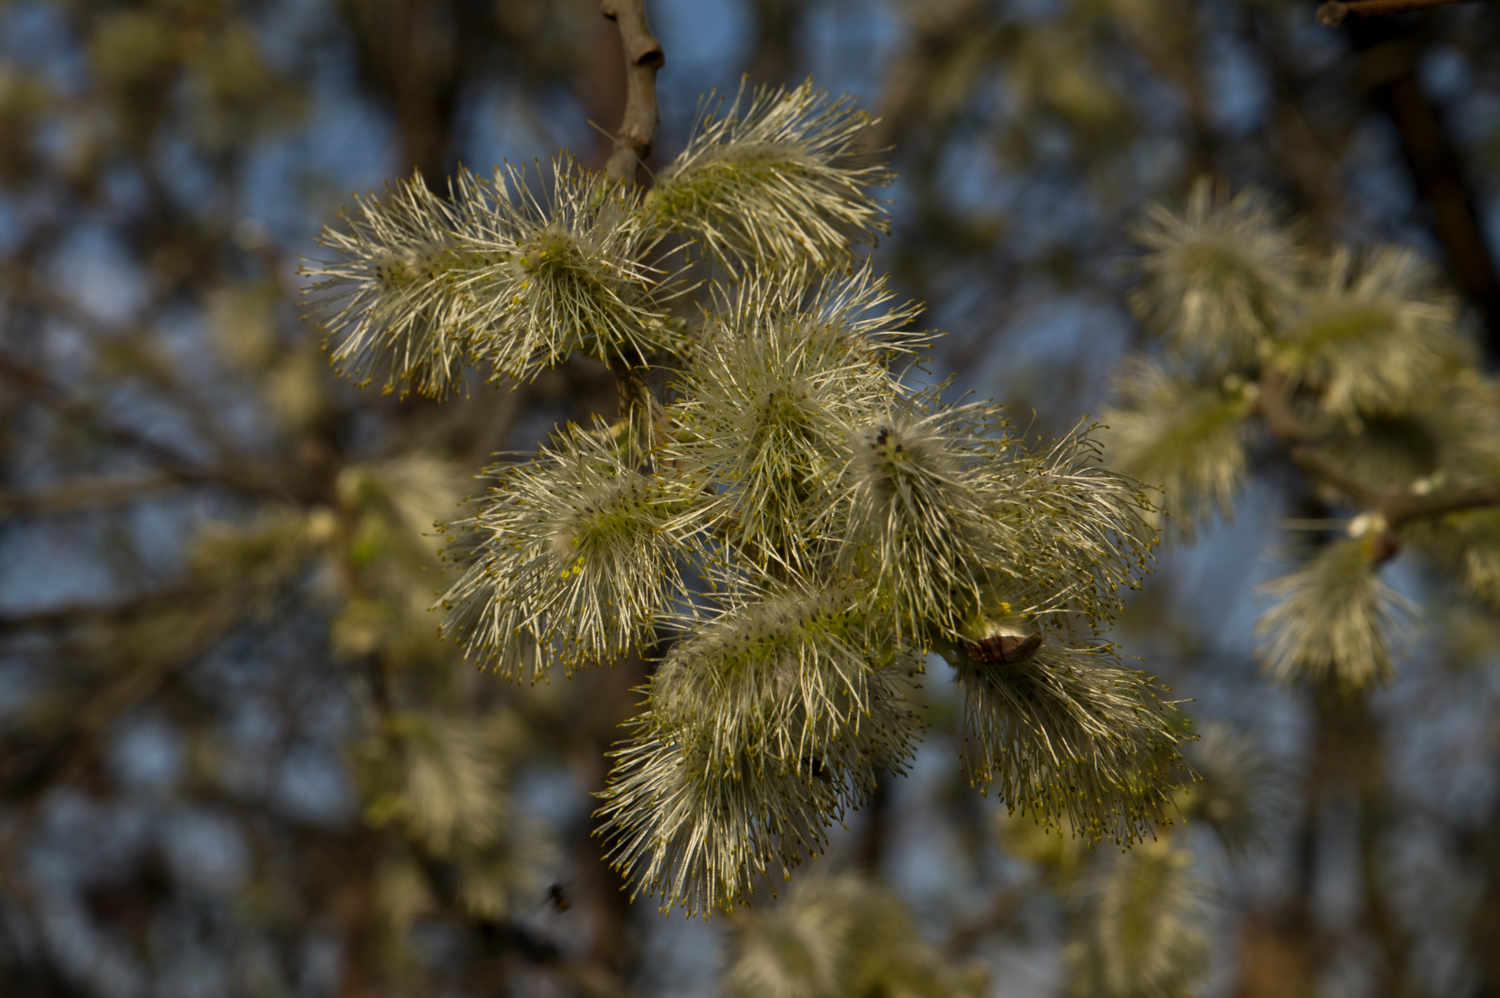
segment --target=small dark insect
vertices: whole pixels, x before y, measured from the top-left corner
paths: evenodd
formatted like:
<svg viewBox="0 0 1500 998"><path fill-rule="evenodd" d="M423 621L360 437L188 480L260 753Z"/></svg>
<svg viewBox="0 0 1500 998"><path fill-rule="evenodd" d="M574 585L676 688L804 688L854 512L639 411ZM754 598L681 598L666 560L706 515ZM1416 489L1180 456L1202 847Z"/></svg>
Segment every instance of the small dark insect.
<svg viewBox="0 0 1500 998"><path fill-rule="evenodd" d="M1001 635L983 639L969 644L969 653L976 660L984 663L1017 664L1031 658L1039 649L1043 641L1041 632L1036 632L1029 635Z"/></svg>
<svg viewBox="0 0 1500 998"><path fill-rule="evenodd" d="M803 763L807 765L808 769L812 776L825 783L830 783L832 780L832 776L827 766L823 760L815 756L810 756L803 759Z"/></svg>
<svg viewBox="0 0 1500 998"><path fill-rule="evenodd" d="M570 910L571 902L566 886L560 882L555 882L548 888L545 903L562 913Z"/></svg>

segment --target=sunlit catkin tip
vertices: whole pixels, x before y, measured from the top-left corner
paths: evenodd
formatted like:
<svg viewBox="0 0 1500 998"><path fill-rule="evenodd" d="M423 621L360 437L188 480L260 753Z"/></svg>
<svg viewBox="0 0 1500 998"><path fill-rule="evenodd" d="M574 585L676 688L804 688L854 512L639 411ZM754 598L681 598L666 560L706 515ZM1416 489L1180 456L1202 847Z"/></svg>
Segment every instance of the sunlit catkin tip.
<svg viewBox="0 0 1500 998"><path fill-rule="evenodd" d="M554 162L550 178L537 178L546 193L534 192L523 171L507 167L492 182L460 170L449 201L435 195L419 181L400 184L386 199L362 198L345 231L325 230L321 242L339 252L343 260L314 264L305 271L319 280L309 290L316 317L338 342L332 362L357 380L384 378L388 390L443 395L461 388L461 372L470 364L488 364L495 374L524 380L580 351L604 360L681 349L680 332L653 300L664 276L641 262L656 237L640 226L635 193L622 187L602 188L565 155Z"/></svg>
<svg viewBox="0 0 1500 998"><path fill-rule="evenodd" d="M762 568L775 562L799 571L810 567L819 541L815 529L835 501L834 485L849 456L846 424L887 403L899 390L886 367L885 354L902 349L900 338L866 313L885 293L872 282L809 284L801 277L782 273L746 282L735 293L722 292L701 346L688 371L676 417L687 432L671 449L673 458L692 475L735 483L719 493L714 515L728 528L730 542Z"/></svg>
<svg viewBox="0 0 1500 998"><path fill-rule="evenodd" d="M339 254L340 259L308 263L302 272L316 279L304 292L310 304L309 313L335 342L331 360L336 369L361 383L382 379L386 391L405 393L410 390L441 397L457 389L468 351L472 311L454 291L454 282L485 265L461 246L462 213L460 208L434 195L419 178L398 183L382 197L356 197L356 211L345 216L343 229L325 228L318 241Z"/></svg>
<svg viewBox="0 0 1500 998"><path fill-rule="evenodd" d="M600 176L579 169L569 156L555 159L543 193L537 193L523 170L508 166L497 170L493 182L465 174L460 181L475 205L470 227L472 247L495 263L492 269L471 287L488 332L476 340L475 355L499 372L524 381L578 350L605 361L620 356L640 357L657 350L678 350L678 332L654 299L665 276L642 262L655 238L638 224L638 193L621 185L602 185Z"/></svg>
<svg viewBox="0 0 1500 998"><path fill-rule="evenodd" d="M892 173L857 150L858 138L870 122L868 116L854 109L852 97L832 98L809 82L794 89L759 90L742 111L743 91L723 114L721 105L700 108L688 146L660 175L647 203L648 216L660 229L685 232L695 238L705 255L739 271L754 265L767 269L793 268L809 262L822 267L847 258L851 243L870 242L889 228L885 208L865 190L889 182Z"/></svg>
<svg viewBox="0 0 1500 998"><path fill-rule="evenodd" d="M960 489L961 462L942 429L940 418L921 418L905 413L891 412L876 416L853 428L851 469L855 488L872 493L889 502L898 502L913 489L928 490L928 498L940 502L945 491L952 499Z"/></svg>
<svg viewBox="0 0 1500 998"><path fill-rule="evenodd" d="M739 759L729 766L705 766L689 747L646 737L619 751L599 815L604 819L610 862L640 892L660 895L665 905L681 904L689 915L729 910L752 895L757 882L767 883L772 866L795 867L826 843L825 829L840 818L846 806L836 789L806 776L756 767L751 760Z"/></svg>

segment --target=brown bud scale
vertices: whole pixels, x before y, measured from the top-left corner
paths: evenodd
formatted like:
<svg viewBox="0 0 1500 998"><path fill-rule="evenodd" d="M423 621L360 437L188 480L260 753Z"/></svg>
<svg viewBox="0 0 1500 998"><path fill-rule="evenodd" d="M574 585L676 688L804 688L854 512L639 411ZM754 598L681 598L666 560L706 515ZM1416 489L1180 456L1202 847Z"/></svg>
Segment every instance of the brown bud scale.
<svg viewBox="0 0 1500 998"><path fill-rule="evenodd" d="M1036 632L1029 635L1002 635L983 639L969 644L969 654L976 660L983 663L1016 664L1030 659L1039 649L1043 641L1041 632Z"/></svg>

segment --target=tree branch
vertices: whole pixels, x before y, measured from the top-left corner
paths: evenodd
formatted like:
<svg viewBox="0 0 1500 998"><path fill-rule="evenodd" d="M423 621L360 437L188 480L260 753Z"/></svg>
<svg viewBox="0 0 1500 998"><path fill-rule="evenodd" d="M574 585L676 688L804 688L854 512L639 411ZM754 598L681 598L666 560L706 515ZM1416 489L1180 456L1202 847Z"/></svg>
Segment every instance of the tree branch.
<svg viewBox="0 0 1500 998"><path fill-rule="evenodd" d="M1465 2L1470 0L1327 0L1318 9L1316 15L1319 22L1325 26L1334 27L1341 25L1347 17L1359 17L1382 16L1414 11L1452 3Z"/></svg>
<svg viewBox="0 0 1500 998"><path fill-rule="evenodd" d="M29 492L0 491L0 520L16 515L61 513L81 508L127 503L190 483L171 473L158 473L136 476L95 476L72 479Z"/></svg>
<svg viewBox="0 0 1500 998"><path fill-rule="evenodd" d="M66 389L52 382L43 374L0 355L0 378L11 381L40 403L64 416L79 420L90 430L122 446L133 448L163 465L159 473L182 485L218 485L251 494L280 499L288 499L308 492L301 484L288 480L273 467L251 465L243 461L222 461L213 467L201 468L187 456L135 429L108 419L86 401L72 397ZM0 514L4 514L6 508L0 505Z"/></svg>
<svg viewBox="0 0 1500 998"><path fill-rule="evenodd" d="M1293 411L1286 398L1290 384L1290 375L1284 368L1272 365L1262 368L1255 398L1256 404L1271 434L1285 444L1300 443L1312 437L1313 433Z"/></svg>
<svg viewBox="0 0 1500 998"><path fill-rule="evenodd" d="M1363 482L1346 474L1305 444L1317 435L1293 409L1289 401L1291 375L1284 367L1270 365L1262 369L1255 398L1257 407L1271 435L1285 446L1288 459L1305 474L1337 489L1363 505L1374 505L1378 494Z"/></svg>
<svg viewBox="0 0 1500 998"><path fill-rule="evenodd" d="M1034 877L1027 877L1024 881L999 888L992 893L988 908L966 919L960 919L951 928L944 947L945 954L955 960L969 955L979 943L989 936L1009 927L1024 903L1034 897L1041 888Z"/></svg>
<svg viewBox="0 0 1500 998"><path fill-rule="evenodd" d="M119 623L167 608L172 604L202 593L202 587L194 583L182 583L151 592L132 595L107 603L64 604L48 608L14 614L0 615L0 636L29 629L53 629L70 627L82 623Z"/></svg>
<svg viewBox="0 0 1500 998"><path fill-rule="evenodd" d="M1456 289L1471 301L1484 325L1484 344L1490 369L1500 365L1500 264L1485 238L1483 216L1466 176L1469 172L1437 109L1418 81L1417 66L1424 49L1423 28L1389 20L1358 20L1347 25L1347 35L1359 58L1355 76L1366 79L1370 104L1390 119L1400 139L1402 154L1432 231L1441 246Z"/></svg>
<svg viewBox="0 0 1500 998"><path fill-rule="evenodd" d="M632 430L630 441L632 453L642 456L653 448L656 437L655 410L660 406L652 392L646 378L646 368L632 365L628 358L617 356L610 361L610 368L616 379L619 397L619 418L629 420Z"/></svg>
<svg viewBox="0 0 1500 998"><path fill-rule="evenodd" d="M634 185L640 165L650 151L659 119L659 109L656 96L656 77L665 60L663 51L651 32L643 0L602 0L601 13L616 24L620 34L626 65L626 101L624 114L605 172L612 181ZM642 369L633 363L633 358L617 356L609 363L619 390L619 417L631 420L634 431L632 437L633 447L643 454L653 447L655 436L655 401Z"/></svg>
<svg viewBox="0 0 1500 998"><path fill-rule="evenodd" d="M1361 480L1347 473L1313 449L1305 446L1295 445L1288 448L1287 454L1291 461L1306 474L1343 493L1360 505L1373 508L1380 504L1384 494Z"/></svg>
<svg viewBox="0 0 1500 998"><path fill-rule="evenodd" d="M516 922L482 919L476 921L481 939L500 950L516 953L531 963L548 969L563 981L573 986L582 998L634 998L634 993L608 968L585 959L570 958L551 940Z"/></svg>
<svg viewBox="0 0 1500 998"><path fill-rule="evenodd" d="M1383 515L1390 529L1395 530L1404 525L1418 519L1445 515L1466 510L1500 505L1500 482L1472 489L1421 495L1399 493L1390 495L1377 505L1377 511Z"/></svg>
<svg viewBox="0 0 1500 998"><path fill-rule="evenodd" d="M650 152L659 117L656 95L656 75L665 62L663 50L652 34L642 0L602 0L601 11L606 18L616 22L621 37L626 65L626 102L624 114L606 170L607 175L614 181L634 183L639 165Z"/></svg>
<svg viewBox="0 0 1500 998"><path fill-rule="evenodd" d="M1371 550L1372 561L1382 562L1395 555L1400 547L1398 530L1415 521L1483 507L1500 506L1500 482L1468 489L1422 495L1403 490L1389 491L1376 488L1349 474L1306 444L1316 435L1292 410L1287 398L1290 376L1284 368L1269 365L1262 372L1258 386L1257 407L1271 435L1285 445L1288 459L1307 476L1336 489L1377 517L1380 535Z"/></svg>
<svg viewBox="0 0 1500 998"><path fill-rule="evenodd" d="M613 970L598 962L568 954L552 939L517 921L476 916L466 911L456 897L450 868L441 860L429 859L422 867L434 896L455 920L472 928L484 946L499 955L514 953L533 965L544 968L569 985L583 998L636 998L634 993Z"/></svg>

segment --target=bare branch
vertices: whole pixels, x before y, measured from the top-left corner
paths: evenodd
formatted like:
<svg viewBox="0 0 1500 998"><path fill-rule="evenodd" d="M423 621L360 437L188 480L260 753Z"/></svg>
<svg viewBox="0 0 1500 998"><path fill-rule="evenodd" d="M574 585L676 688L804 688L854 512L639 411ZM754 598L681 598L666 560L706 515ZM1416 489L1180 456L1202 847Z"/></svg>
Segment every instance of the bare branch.
<svg viewBox="0 0 1500 998"><path fill-rule="evenodd" d="M659 118L659 109L656 96L656 75L664 63L664 53L651 32L643 0L602 0L601 13L618 25L626 64L626 106L613 151L606 166L607 177L618 182L634 184L639 166L650 152ZM627 357L617 357L610 363L619 389L619 416L633 420L635 432L631 439L648 452L653 445L656 402L642 371Z"/></svg>
<svg viewBox="0 0 1500 998"><path fill-rule="evenodd" d="M1318 9L1316 15L1319 22L1325 26L1334 27L1341 25L1347 17L1359 17L1382 16L1408 12L1459 2L1469 2L1469 0L1327 0Z"/></svg>
<svg viewBox="0 0 1500 998"><path fill-rule="evenodd" d="M571 985L582 998L635 998L634 992L609 968L598 962L568 954L551 938L517 921L476 916L466 911L455 895L451 870L441 860L429 859L424 865L427 882L436 898L458 920L473 928L484 946L498 954L512 953L534 965L548 970L563 982Z"/></svg>
<svg viewBox="0 0 1500 998"><path fill-rule="evenodd" d="M1258 387L1257 405L1268 429L1277 440L1286 445L1286 455L1292 463L1311 478L1336 489L1378 517L1380 535L1371 549L1371 560L1378 564L1394 556L1400 549L1399 529L1415 521L1481 507L1500 506L1500 483L1468 489L1423 495L1403 491L1381 490L1348 474L1306 444L1315 434L1292 410L1287 400L1289 377L1285 369L1271 366L1263 370Z"/></svg>
<svg viewBox="0 0 1500 998"><path fill-rule="evenodd" d="M308 490L303 483L291 480L282 469L228 459L205 469L187 456L135 429L109 419L84 400L75 397L66 389L48 379L44 374L0 355L0 378L11 381L42 405L67 417L79 420L90 430L119 445L131 448L163 465L159 473L173 482L185 485L219 485L249 494L286 499ZM29 504L24 497L12 496L0 502L0 516L8 512L10 499L18 500L22 508Z"/></svg>
<svg viewBox="0 0 1500 998"><path fill-rule="evenodd" d="M992 892L988 907L974 915L957 921L950 930L944 948L950 958L958 959L969 955L980 942L1011 927L1022 906L1036 895L1039 888L1036 879L1029 877L1020 882L1004 886Z"/></svg>
<svg viewBox="0 0 1500 998"><path fill-rule="evenodd" d="M26 492L0 491L0 518L16 515L43 515L67 512L76 509L126 503L187 484L184 480L168 472L135 476L94 476L67 480L44 488Z"/></svg>
<svg viewBox="0 0 1500 998"><path fill-rule="evenodd" d="M1272 365L1262 369L1256 397L1257 407L1270 434L1285 446L1288 459L1307 475L1339 490L1358 503L1373 506L1381 495L1365 483L1346 474L1306 445L1317 434L1297 414L1289 404L1290 375L1284 368Z"/></svg>
<svg viewBox="0 0 1500 998"><path fill-rule="evenodd" d="M1376 507L1381 503L1384 493L1348 474L1314 450L1304 446L1292 446L1287 451L1288 457L1298 468L1311 477L1347 495L1356 503L1368 507Z"/></svg>
<svg viewBox="0 0 1500 998"><path fill-rule="evenodd" d="M1314 434L1292 410L1287 399L1290 381L1289 373L1283 367L1269 366L1262 370L1257 388L1256 403L1270 433L1281 442L1289 444L1305 441Z"/></svg>
<svg viewBox="0 0 1500 998"><path fill-rule="evenodd" d="M1391 495L1381 502L1377 508L1384 517L1391 531L1417 519L1446 515L1467 510L1491 506L1500 506L1500 484L1492 484L1477 488L1422 495L1403 493Z"/></svg>
<svg viewBox="0 0 1500 998"><path fill-rule="evenodd" d="M64 604L48 608L0 616L0 636L29 629L60 629L85 624L115 624L124 623L168 608L172 605L202 593L201 587L192 584L184 583L150 592L130 595L107 603Z"/></svg>
<svg viewBox="0 0 1500 998"><path fill-rule="evenodd" d="M665 62L663 50L652 34L642 0L602 0L601 13L618 25L625 57L627 90L625 112L617 135L615 148L606 167L607 175L613 180L634 183L639 165L650 152L659 117L656 95L656 74Z"/></svg>

